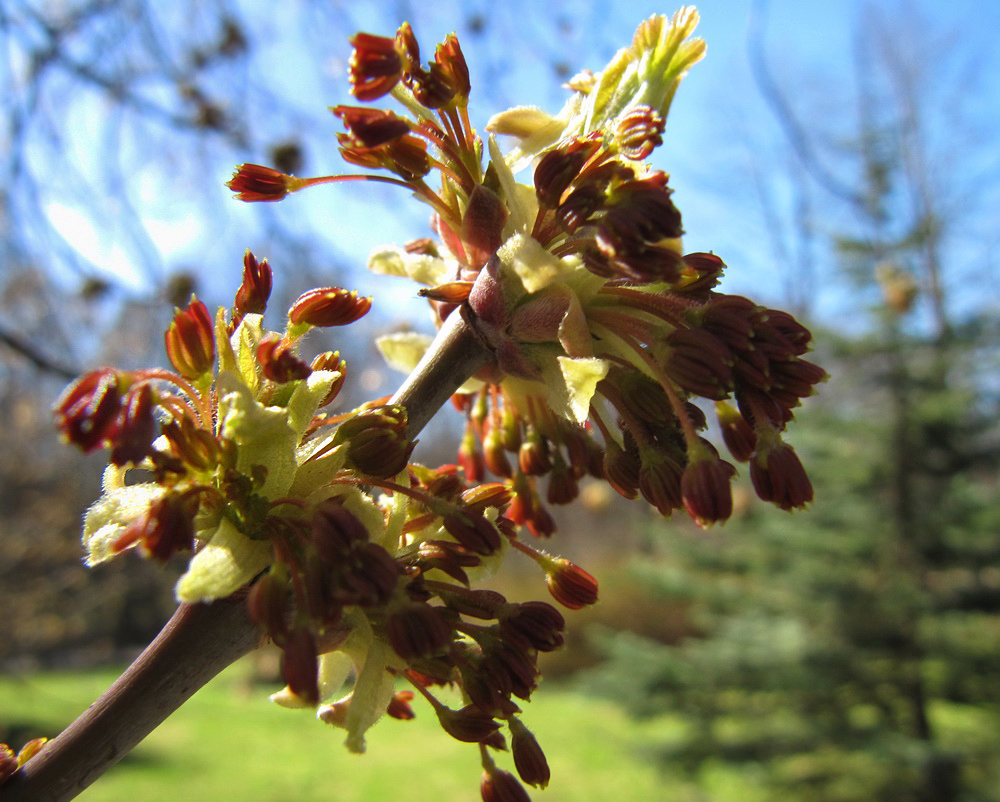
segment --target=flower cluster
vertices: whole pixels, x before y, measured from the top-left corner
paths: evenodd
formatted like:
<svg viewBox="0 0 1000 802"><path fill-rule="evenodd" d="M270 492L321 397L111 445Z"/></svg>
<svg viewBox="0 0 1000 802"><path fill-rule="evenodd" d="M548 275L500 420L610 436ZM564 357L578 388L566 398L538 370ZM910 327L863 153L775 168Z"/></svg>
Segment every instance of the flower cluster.
<svg viewBox="0 0 1000 802"><path fill-rule="evenodd" d="M94 371L67 389L56 410L65 438L88 451L105 446L111 453L102 496L85 517L84 538L91 564L133 547L164 561L179 551L193 554L176 592L186 603L221 598L246 588L249 615L283 651L284 690L271 698L288 707L314 707L322 721L347 729L347 746L361 752L366 731L382 714L410 719L415 693L425 697L447 733L481 749L483 800L526 800L522 782L543 788L550 778L545 756L519 716L538 681L537 656L562 644L564 619L546 602L515 603L477 584L512 550L538 563L553 599L570 610L596 602L598 584L586 571L519 538L520 527L544 537L556 529L549 505L571 503L588 474L629 498L641 496L664 516L682 508L702 527L726 520L732 513L731 481L737 470L709 440L705 404L713 404L720 437L733 460L747 463L756 494L788 511L812 500L810 480L783 434L795 408L826 374L804 358L812 335L789 315L717 290L725 264L712 253L684 253L682 223L666 175L643 162L662 141L671 100L684 73L703 56L704 43L691 37L698 15L687 7L672 18L652 16L600 74L584 73L571 80L572 95L559 115L519 107L493 117L486 129L518 141L505 156L492 135L485 144L468 121L469 71L456 36L448 36L425 65L409 24L392 37L358 34L351 41L350 82L359 103L393 96L403 112L337 105L340 153L352 165L391 173L298 178L260 165L240 165L229 185L242 201L274 201L313 184L370 179L400 185L431 206L435 238L375 251L368 266L375 272L419 281L440 325L455 314L488 353L487 363L452 396L466 422L455 465L432 469L409 461L414 444L405 406L377 401L340 416L323 412L342 387L347 365L335 351L306 363L299 355L300 340L312 327L348 325L368 311L371 301L336 287L310 290L293 303L281 334L261 326L272 282L270 267L249 255L234 306L213 316L196 300L176 314L165 339L173 371ZM413 371L431 340L404 333L378 342L390 363ZM493 759L509 743L519 780ZM457 689L460 706L448 707L435 688ZM153 480L129 483L132 468L147 470ZM518 183L514 174L531 165L531 183Z"/></svg>
<svg viewBox="0 0 1000 802"><path fill-rule="evenodd" d="M812 486L794 451L781 437L794 408L826 374L804 358L812 335L789 315L717 290L725 265L714 253L683 253L681 219L665 174L642 163L661 142L671 99L682 76L705 52L701 40L688 38L698 19L690 7L669 19L654 16L639 27L632 42L600 74L584 73L572 80L573 95L557 117L534 108L516 108L493 117L487 127L493 134L515 136L519 145L505 157L491 137L488 164L483 168L484 144L467 124L468 70L454 36L440 46L428 70L420 66L419 50L408 24L393 37L355 36L350 78L357 98L368 101L391 93L406 113L342 106L333 110L348 130L339 137L343 155L354 164L389 170L434 209L432 225L439 238L375 251L368 266L377 273L407 276L423 284L440 322L459 309L495 357L455 399L468 421L457 459L469 480L482 481L486 470L507 482L514 494L508 516L537 535L551 535L555 525L546 505L572 502L585 474L606 481L626 498L640 495L664 515L683 508L702 527L727 519L732 511L731 481L738 471L704 435L711 424L696 399L716 402L716 423L733 460L747 463L756 494L787 511L812 500ZM381 339L380 346L391 364L412 370L429 341L406 333ZM513 172L532 163L532 184L517 184ZM441 174L440 191L433 191L426 180L434 169Z"/></svg>
<svg viewBox="0 0 1000 802"><path fill-rule="evenodd" d="M371 300L336 287L309 290L292 303L283 333L266 331L262 324L272 283L271 266L246 252L243 281L232 307L213 316L198 299L176 313L164 337L171 370L95 370L68 387L56 407L57 423L65 438L85 451L110 449L102 495L86 514L83 536L88 564L96 564L132 548L161 562L186 552L191 559L175 590L180 602L205 602L245 591L250 617L283 652L282 671L288 687L272 698L287 707L314 706L321 720L347 729L347 746L362 752L365 732L384 713L408 719L413 691L395 692L397 678L410 683L430 701L446 732L461 740L499 748L507 745L500 726L509 728L512 748L526 782L544 786L549 777L543 754L520 720L516 699L527 700L538 682L537 655L562 644L564 617L545 602L512 603L494 591L473 588L513 547L539 563L554 598L572 610L596 601L596 581L579 567L518 541L515 524L506 515L512 493L501 483L466 485L453 465L434 470L409 462L413 448L404 407L375 402L339 416L323 412L343 387L347 362L336 352L322 353L308 364L297 355L302 338L312 327L348 325L369 311ZM451 710L431 693L434 685L460 686L468 703ZM130 481L135 468L152 477L150 481ZM356 680L346 695L342 691L352 672Z"/></svg>

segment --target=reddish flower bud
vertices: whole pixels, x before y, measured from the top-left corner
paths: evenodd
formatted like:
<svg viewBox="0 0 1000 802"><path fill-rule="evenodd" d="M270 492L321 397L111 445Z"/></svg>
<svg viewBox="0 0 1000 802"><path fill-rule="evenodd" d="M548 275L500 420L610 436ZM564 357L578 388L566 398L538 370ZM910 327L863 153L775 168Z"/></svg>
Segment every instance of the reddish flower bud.
<svg viewBox="0 0 1000 802"><path fill-rule="evenodd" d="M211 470L218 466L223 458L223 447L211 432L200 428L189 418L184 417L167 422L161 426L161 432L168 442L173 453L188 467L196 471Z"/></svg>
<svg viewBox="0 0 1000 802"><path fill-rule="evenodd" d="M467 510L450 513L443 518L443 526L459 543L471 551L483 555L491 554L499 549L501 545L501 538L496 526L482 515Z"/></svg>
<svg viewBox="0 0 1000 802"><path fill-rule="evenodd" d="M502 477L511 477L513 473L503 445L501 434L498 428L491 425L483 441L483 455L486 466L494 475Z"/></svg>
<svg viewBox="0 0 1000 802"><path fill-rule="evenodd" d="M641 465L638 452L633 443L631 448L624 449L611 439L603 456L603 474L610 485L625 498L632 499L636 497L639 486L639 476Z"/></svg>
<svg viewBox="0 0 1000 802"><path fill-rule="evenodd" d="M405 408L396 406L383 406L366 410L341 424L337 431L336 442L348 442L348 458L356 469L373 476L384 478L394 476L405 469L416 442L406 438L407 418Z"/></svg>
<svg viewBox="0 0 1000 802"><path fill-rule="evenodd" d="M311 367L313 371L323 371L338 372L341 374L340 378L336 379L333 386L327 396L319 405L321 407L330 403L335 399L341 388L346 374L347 361L341 358L339 351L327 351L317 355L312 362Z"/></svg>
<svg viewBox="0 0 1000 802"><path fill-rule="evenodd" d="M564 558L548 558L543 566L546 571L546 582L550 592L557 602L570 609L576 610L595 603L598 599L598 584L595 578L578 566Z"/></svg>
<svg viewBox="0 0 1000 802"><path fill-rule="evenodd" d="M338 498L331 498L317 504L310 522L310 529L313 543L321 560L334 567L343 563L346 555L352 550L368 542L369 533L360 520L344 506Z"/></svg>
<svg viewBox="0 0 1000 802"><path fill-rule="evenodd" d="M64 390L54 409L57 426L67 440L77 446L87 454L105 443L117 433L119 415L122 405L122 399L119 374L108 368L103 368L84 375Z"/></svg>
<svg viewBox="0 0 1000 802"><path fill-rule="evenodd" d="M548 785L550 777L550 771L546 758L535 737L518 718L514 717L508 722L512 738L511 749L516 769L521 779L528 784L543 789Z"/></svg>
<svg viewBox="0 0 1000 802"><path fill-rule="evenodd" d="M813 488L802 464L792 447L779 440L776 445L761 446L750 461L750 472L751 480L757 494L762 500L772 502L784 510L803 507L813 500Z"/></svg>
<svg viewBox="0 0 1000 802"><path fill-rule="evenodd" d="M717 402L716 407L718 421L725 444L734 458L742 462L749 460L756 446L756 436L752 428L735 408L724 402Z"/></svg>
<svg viewBox="0 0 1000 802"><path fill-rule="evenodd" d="M532 504L531 514L526 518L525 523L530 531L535 537L542 538L550 537L556 530L556 522L550 511L543 505L535 492Z"/></svg>
<svg viewBox="0 0 1000 802"><path fill-rule="evenodd" d="M464 547L459 544L448 541L426 541L420 544L417 554L417 563L427 569L438 568L451 577L466 585L470 584L468 578L463 568L474 567L481 564L481 558L471 553Z"/></svg>
<svg viewBox="0 0 1000 802"><path fill-rule="evenodd" d="M461 441L457 456L458 464L462 469L467 481L479 483L484 479L485 471L485 463L482 453L479 449L475 435L468 427Z"/></svg>
<svg viewBox="0 0 1000 802"><path fill-rule="evenodd" d="M156 436L156 422L153 414L154 402L154 394L150 384L142 384L131 389L126 396L126 402L121 411L118 430L113 439L113 446L109 461L119 466L128 463L140 463L152 450L152 443Z"/></svg>
<svg viewBox="0 0 1000 802"><path fill-rule="evenodd" d="M550 504L565 505L576 499L579 493L577 478L573 469L560 457L556 462L549 476L546 499Z"/></svg>
<svg viewBox="0 0 1000 802"><path fill-rule="evenodd" d="M308 378L312 374L312 369L295 355L293 348L288 342L276 335L269 335L262 340L258 346L256 354L257 360L261 367L263 376L267 379L279 383L301 380Z"/></svg>
<svg viewBox="0 0 1000 802"><path fill-rule="evenodd" d="M458 586L452 586L448 588L436 588L440 597L449 608L463 615L483 620L491 620L495 619L500 608L507 603L503 594L486 589L480 589L474 590Z"/></svg>
<svg viewBox="0 0 1000 802"><path fill-rule="evenodd" d="M332 109L333 115L341 119L351 137L353 146L364 148L376 148L386 144L410 132L412 126L409 122L390 111L361 107L339 105Z"/></svg>
<svg viewBox="0 0 1000 802"><path fill-rule="evenodd" d="M685 508L693 520L702 528L726 520L731 516L733 507L731 481L736 472L735 468L715 455L706 453L702 456L693 454L684 471L681 481L681 492Z"/></svg>
<svg viewBox="0 0 1000 802"><path fill-rule="evenodd" d="M732 388L733 355L727 346L718 338L705 329L677 329L667 339L668 355L663 366L670 378L687 391L705 398L721 400L728 396Z"/></svg>
<svg viewBox="0 0 1000 802"><path fill-rule="evenodd" d="M661 515L667 516L682 505L682 494L681 490L682 474L682 467L669 456L652 449L647 449L643 455L639 475L639 490L645 500L657 509Z"/></svg>
<svg viewBox="0 0 1000 802"><path fill-rule="evenodd" d="M436 705L435 710L442 727L447 733L457 740L470 743L483 742L499 730L499 726L492 716L472 705L468 705L456 711L440 705Z"/></svg>
<svg viewBox="0 0 1000 802"><path fill-rule="evenodd" d="M339 326L350 324L365 315L371 307L371 297L358 297L357 291L349 291L339 288L318 288L303 293L293 304L289 311L289 320L296 325L306 324L319 327Z"/></svg>
<svg viewBox="0 0 1000 802"><path fill-rule="evenodd" d="M414 696L414 691L397 691L393 696L386 709L386 712L390 717L401 720L410 720L415 718L415 714L410 704Z"/></svg>
<svg viewBox="0 0 1000 802"><path fill-rule="evenodd" d="M470 93L471 86L468 67L457 37L452 33L446 36L445 41L436 47L435 59L432 63L432 69L437 65L455 95L463 102L467 100Z"/></svg>
<svg viewBox="0 0 1000 802"><path fill-rule="evenodd" d="M690 277L686 275L684 282L677 286L677 291L688 295L703 294L707 295L717 285L721 278L726 265L718 256L710 253L695 252L684 256L685 273L692 273Z"/></svg>
<svg viewBox="0 0 1000 802"><path fill-rule="evenodd" d="M244 315L254 313L261 314L265 312L272 288L273 277L267 258L259 262L247 248L244 257L244 269L242 283L236 294L233 308L235 317L242 319Z"/></svg>
<svg viewBox="0 0 1000 802"><path fill-rule="evenodd" d="M510 606L510 611L500 617L500 633L503 638L523 649L533 648L543 652L553 651L563 645L563 632L565 628L565 621L561 613L550 604L538 600Z"/></svg>
<svg viewBox="0 0 1000 802"><path fill-rule="evenodd" d="M291 187L292 177L272 168L256 164L241 164L235 170L232 178L226 185L233 191L237 193L236 198L246 202L269 201L278 201L283 199L288 193Z"/></svg>
<svg viewBox="0 0 1000 802"><path fill-rule="evenodd" d="M206 305L193 298L186 310L178 310L170 326L165 334L165 345L168 357L179 374L187 379L197 379L210 371L213 367L215 354L214 323Z"/></svg>
<svg viewBox="0 0 1000 802"><path fill-rule="evenodd" d="M282 676L292 692L306 703L314 705L319 703L318 668L318 658L316 644L313 634L308 629L300 628L292 632L283 650L282 669Z"/></svg>
<svg viewBox="0 0 1000 802"><path fill-rule="evenodd" d="M662 135L665 128L665 120L661 114L647 105L640 105L633 108L619 119L613 134L613 142L621 154L630 159L637 161L646 160L654 149L662 143Z"/></svg>
<svg viewBox="0 0 1000 802"><path fill-rule="evenodd" d="M279 579L273 572L268 572L252 585L247 596L247 610L252 621L278 645L286 643L288 633L289 589L287 580Z"/></svg>
<svg viewBox="0 0 1000 802"><path fill-rule="evenodd" d="M452 639L452 630L438 608L421 602L414 602L406 605L390 613L386 619L386 632L389 642L399 656L408 661L433 655L445 649Z"/></svg>
<svg viewBox="0 0 1000 802"><path fill-rule="evenodd" d="M194 516L197 510L197 502L191 498L172 493L168 493L150 504L146 512L131 523L117 539L112 546L112 551L117 553L137 543L147 555L162 562L166 561L177 551L191 551L194 546Z"/></svg>
<svg viewBox="0 0 1000 802"><path fill-rule="evenodd" d="M390 92L402 76L404 64L396 45L396 39L363 33L358 33L349 40L354 49L349 62L349 76L353 95L362 102L370 102Z"/></svg>
<svg viewBox="0 0 1000 802"><path fill-rule="evenodd" d="M491 767L491 769L483 772L480 791L483 802L531 802L529 795L514 775L506 771Z"/></svg>
<svg viewBox="0 0 1000 802"><path fill-rule="evenodd" d="M549 452L549 446L547 441L537 430L534 426L529 426L524 440L521 444L518 454L518 460L521 471L527 475L532 476L544 475L551 469L552 464Z"/></svg>

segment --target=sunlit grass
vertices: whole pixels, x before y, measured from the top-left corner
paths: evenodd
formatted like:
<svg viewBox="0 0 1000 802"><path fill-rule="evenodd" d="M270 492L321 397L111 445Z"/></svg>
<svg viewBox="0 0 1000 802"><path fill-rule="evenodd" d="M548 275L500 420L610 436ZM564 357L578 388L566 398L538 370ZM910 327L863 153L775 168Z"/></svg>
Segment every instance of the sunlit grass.
<svg viewBox="0 0 1000 802"><path fill-rule="evenodd" d="M249 683L247 666L239 664L205 688L124 760L79 797L83 802L239 800L334 800L344 802L405 800L447 802L478 799L478 749L445 736L427 705L416 705L417 719L410 721L383 720L369 734L367 755L352 755L342 745L344 733L316 721L310 712L289 711L276 707L265 698L272 688ZM662 719L637 724L611 703L587 698L550 683L541 689L526 710L525 720L548 752L553 778L550 788L534 797L552 802L588 802L599 799L666 800L663 777L647 744L662 739L672 724ZM26 737L55 733L96 698L115 676L110 670L74 673L48 673L0 680L0 708L4 726Z"/></svg>

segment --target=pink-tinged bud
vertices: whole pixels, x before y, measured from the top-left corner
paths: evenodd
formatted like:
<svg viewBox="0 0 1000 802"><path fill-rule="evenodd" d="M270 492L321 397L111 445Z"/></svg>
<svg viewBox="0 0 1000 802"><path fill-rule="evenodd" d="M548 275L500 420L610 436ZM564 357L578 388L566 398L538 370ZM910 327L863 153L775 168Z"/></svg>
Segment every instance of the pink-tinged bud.
<svg viewBox="0 0 1000 802"><path fill-rule="evenodd" d="M529 795L514 775L509 772L493 767L483 773L480 790L483 802L531 802Z"/></svg>
<svg viewBox="0 0 1000 802"><path fill-rule="evenodd" d="M351 93L361 102L369 102L377 99L390 92L403 76L404 62L396 46L397 39L364 33L358 33L349 40L354 49L349 62L349 78L352 86Z"/></svg>
<svg viewBox="0 0 1000 802"><path fill-rule="evenodd" d="M314 635L303 627L292 632L283 650L282 675L290 690L307 704L316 705L319 701L318 670L318 657Z"/></svg>
<svg viewBox="0 0 1000 802"><path fill-rule="evenodd" d="M342 423L338 429L335 442L348 442L348 458L356 469L372 476L383 478L394 476L406 468L411 453L416 443L406 438L407 418L405 408L387 405L366 410Z"/></svg>
<svg viewBox="0 0 1000 802"><path fill-rule="evenodd" d="M514 717L508 722L512 738L511 749L516 769L521 779L527 784L543 789L548 785L550 778L550 771L546 758L535 737L523 724L518 718Z"/></svg>
<svg viewBox="0 0 1000 802"><path fill-rule="evenodd" d="M245 315L253 313L260 314L264 313L271 293L273 280L271 269L266 258L259 262L248 248L244 256L244 269L242 283L236 294L233 308L235 315L241 318Z"/></svg>
<svg viewBox="0 0 1000 802"><path fill-rule="evenodd" d="M548 558L543 566L546 571L546 582L549 590L555 600L569 609L576 610L598 602L598 584L596 579L577 565L564 558Z"/></svg>
<svg viewBox="0 0 1000 802"><path fill-rule="evenodd" d="M86 374L64 390L54 409L57 426L67 440L88 453L103 445L116 435L118 428L118 420L122 405L121 382L118 374L108 367Z"/></svg>
<svg viewBox="0 0 1000 802"><path fill-rule="evenodd" d="M804 468L792 447L779 441L775 445L761 447L750 461L750 474L752 483L759 498L773 503L785 510L803 507L813 500L813 488Z"/></svg>
<svg viewBox="0 0 1000 802"><path fill-rule="evenodd" d="M717 522L725 521L731 516L733 507L731 481L736 472L733 466L714 455L697 456L692 453L691 460L685 468L681 482L681 492L685 508L693 520L701 527L707 527Z"/></svg>
<svg viewBox="0 0 1000 802"><path fill-rule="evenodd" d="M154 394L150 384L142 384L131 389L126 395L125 404L121 411L118 430L113 439L110 461L119 466L129 463L140 463L152 450L152 443L156 436L156 422L153 414L154 402Z"/></svg>
<svg viewBox="0 0 1000 802"><path fill-rule="evenodd" d="M177 551L191 551L194 546L194 516L197 511L197 503L189 497L168 493L151 504L145 513L130 524L112 545L112 551L117 553L137 543L147 555L164 563Z"/></svg>
<svg viewBox="0 0 1000 802"><path fill-rule="evenodd" d="M168 357L179 374L187 379L196 379L208 373L213 367L215 354L214 323L206 306L200 301L193 299L186 310L179 309L165 335L165 345Z"/></svg>
<svg viewBox="0 0 1000 802"><path fill-rule="evenodd" d="M386 633L389 641L396 653L406 661L428 657L443 651L452 640L452 630L438 608L421 602L414 602L406 605L390 613L386 619Z"/></svg>
<svg viewBox="0 0 1000 802"><path fill-rule="evenodd" d="M736 460L743 462L749 460L756 447L757 438L752 428L738 411L729 404L719 401L716 405L717 417L725 445Z"/></svg>
<svg viewBox="0 0 1000 802"><path fill-rule="evenodd" d="M639 105L620 118L613 134L613 142L621 154L635 161L641 161L647 159L654 149L662 143L662 135L665 128L665 120L661 114L647 105Z"/></svg>
<svg viewBox="0 0 1000 802"><path fill-rule="evenodd" d="M277 335L268 335L259 344L256 352L257 362L261 367L263 376L268 380L280 383L303 380L309 377L312 372L312 368L295 355L293 348L288 342Z"/></svg>
<svg viewBox="0 0 1000 802"><path fill-rule="evenodd" d="M349 291L339 288L318 288L303 293L293 304L289 311L289 320L296 325L306 324L318 327L340 326L349 324L364 316L371 307L371 297L358 297L357 291Z"/></svg>
<svg viewBox="0 0 1000 802"><path fill-rule="evenodd" d="M275 201L282 200L289 192L293 178L272 168L256 164L241 164L235 170L232 178L226 185L236 194L236 198L244 202Z"/></svg>
<svg viewBox="0 0 1000 802"><path fill-rule="evenodd" d="M400 720L413 720L416 716L410 704L414 697L414 691L397 691L393 696L386 709L386 713L391 717Z"/></svg>
<svg viewBox="0 0 1000 802"><path fill-rule="evenodd" d="M565 620L556 608L545 602L534 601L510 606L511 610L500 618L500 632L503 639L523 649L532 648L542 652L554 651L563 644L563 632L565 628Z"/></svg>
<svg viewBox="0 0 1000 802"><path fill-rule="evenodd" d="M456 711L440 705L436 705L435 710L442 727L447 733L457 740L472 743L482 742L486 740L499 730L499 726L492 716L472 705L468 705Z"/></svg>
<svg viewBox="0 0 1000 802"><path fill-rule="evenodd" d="M443 518L443 525L446 531L450 534L464 547L477 554L488 555L498 551L501 545L501 538L496 526L482 515L474 513L468 510L462 510L450 513Z"/></svg>

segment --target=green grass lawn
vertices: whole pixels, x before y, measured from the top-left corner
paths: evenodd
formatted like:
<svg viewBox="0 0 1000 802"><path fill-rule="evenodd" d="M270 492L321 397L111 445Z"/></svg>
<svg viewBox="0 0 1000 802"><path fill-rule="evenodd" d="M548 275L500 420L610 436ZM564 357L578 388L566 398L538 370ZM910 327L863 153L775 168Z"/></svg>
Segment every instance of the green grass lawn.
<svg viewBox="0 0 1000 802"><path fill-rule="evenodd" d="M427 704L414 703L417 719L405 722L386 718L370 730L366 755L352 755L343 746L344 732L316 721L311 712L283 710L266 700L271 688L247 683L247 665L236 665L209 685L79 798L85 802L238 800L279 802L320 800L342 802L409 800L416 802L462 802L479 799L478 749L455 741L442 732ZM532 796L548 802L592 802L596 800L664 800L675 797L668 789L645 744L662 740L674 724L664 720L635 723L613 704L584 697L550 683L537 692L524 717L546 751L552 771L551 787ZM116 675L111 670L70 673L42 673L18 678L0 677L0 723L20 740L40 734L54 735L100 694ZM500 763L512 770L508 756L500 756Z"/></svg>

